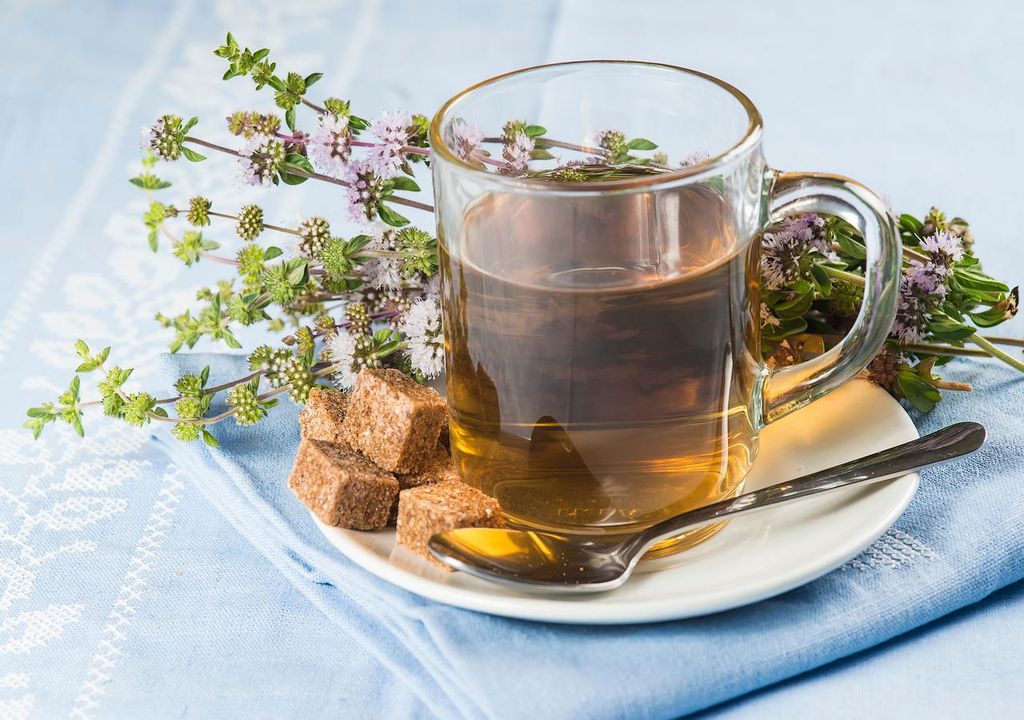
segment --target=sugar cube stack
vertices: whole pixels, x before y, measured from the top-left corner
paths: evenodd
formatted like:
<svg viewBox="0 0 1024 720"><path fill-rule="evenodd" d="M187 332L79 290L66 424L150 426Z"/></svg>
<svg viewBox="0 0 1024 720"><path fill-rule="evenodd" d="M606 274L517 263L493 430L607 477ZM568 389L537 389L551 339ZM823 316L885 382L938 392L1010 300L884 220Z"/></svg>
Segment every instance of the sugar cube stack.
<svg viewBox="0 0 1024 720"><path fill-rule="evenodd" d="M315 386L299 418L302 438L289 484L298 497L323 522L332 526L371 531L397 523L397 542L441 568L451 569L431 556L426 545L433 534L461 527L501 527L503 520L498 502L461 481L450 456L446 440L448 419L446 404L434 390L419 385L397 370L363 369L351 393Z"/></svg>

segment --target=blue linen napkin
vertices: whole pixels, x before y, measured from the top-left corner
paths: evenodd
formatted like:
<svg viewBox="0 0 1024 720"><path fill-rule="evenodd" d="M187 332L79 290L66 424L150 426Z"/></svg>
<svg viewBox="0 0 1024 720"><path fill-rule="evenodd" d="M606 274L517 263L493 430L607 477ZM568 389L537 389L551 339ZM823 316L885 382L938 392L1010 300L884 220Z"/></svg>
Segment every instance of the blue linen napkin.
<svg viewBox="0 0 1024 720"><path fill-rule="evenodd" d="M330 546L286 485L299 436L294 405L277 409L258 429L217 426L221 448L182 444L158 435L173 460L188 473L204 496L313 603L389 668L439 717L622 718L668 718L699 710L870 647L975 601L1024 576L1024 471L1020 462L1021 412L1024 389L1011 370L990 363L957 364L957 377L982 388L967 396L952 394L932 413L917 419L922 434L961 419L982 419L991 434L983 450L954 464L925 471L919 492L897 524L861 557L809 585L748 607L702 618L652 625L609 627L564 626L498 618L437 604L391 586L360 569ZM211 365L211 384L246 374L244 358L232 355L167 356L163 362L169 377Z"/></svg>

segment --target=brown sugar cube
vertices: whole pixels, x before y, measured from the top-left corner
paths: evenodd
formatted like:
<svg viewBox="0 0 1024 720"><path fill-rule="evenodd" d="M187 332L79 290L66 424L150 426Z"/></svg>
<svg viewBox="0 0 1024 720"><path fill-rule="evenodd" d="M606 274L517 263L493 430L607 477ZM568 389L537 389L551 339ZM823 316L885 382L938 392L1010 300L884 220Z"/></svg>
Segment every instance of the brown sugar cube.
<svg viewBox="0 0 1024 720"><path fill-rule="evenodd" d="M447 481L459 481L460 477L446 449L439 443L436 447L431 459L417 472L405 474L396 474L400 490ZM397 522L398 505L397 499L391 511L388 524L393 525Z"/></svg>
<svg viewBox="0 0 1024 720"><path fill-rule="evenodd" d="M459 481L451 480L408 489L401 491L398 504L397 543L423 557L436 566L448 570L453 568L435 559L429 551L427 543L434 534L458 528L473 527L502 527L504 523L498 502L482 492Z"/></svg>
<svg viewBox="0 0 1024 720"><path fill-rule="evenodd" d="M418 471L412 473L396 474L396 478L399 483L400 490L447 481L459 481L460 477L450 456L444 446L438 444L430 458L426 462Z"/></svg>
<svg viewBox="0 0 1024 720"><path fill-rule="evenodd" d="M318 385L312 388L304 408L298 415L302 438L337 443L342 443L341 424L344 419L349 402L349 394L333 388Z"/></svg>
<svg viewBox="0 0 1024 720"><path fill-rule="evenodd" d="M342 437L354 448L362 452L380 467L393 472L410 473L421 469L431 457L438 440L441 426L447 416L445 403L435 390L418 384L396 369L363 369L358 376L342 426Z"/></svg>
<svg viewBox="0 0 1024 720"><path fill-rule="evenodd" d="M347 446L312 440L302 440L288 484L303 503L325 524L360 530L374 530L385 526L399 490L397 481L391 473L382 470Z"/></svg>

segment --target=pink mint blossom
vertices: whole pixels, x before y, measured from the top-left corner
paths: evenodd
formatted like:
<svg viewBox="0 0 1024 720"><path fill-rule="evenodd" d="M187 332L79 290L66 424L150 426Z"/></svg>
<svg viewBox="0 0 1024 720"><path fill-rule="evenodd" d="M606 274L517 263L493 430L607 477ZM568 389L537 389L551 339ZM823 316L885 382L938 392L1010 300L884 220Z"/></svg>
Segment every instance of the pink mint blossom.
<svg viewBox="0 0 1024 720"><path fill-rule="evenodd" d="M337 177L343 176L351 156L351 135L348 125L348 117L338 117L330 113L321 114L319 126L310 134L306 147L310 158L316 168L323 173Z"/></svg>
<svg viewBox="0 0 1024 720"><path fill-rule="evenodd" d="M347 164L345 179L350 184L346 189L346 198L350 217L357 222L365 224L377 217L376 204L381 199L382 181L376 174L370 162L365 159L358 159Z"/></svg>
<svg viewBox="0 0 1024 720"><path fill-rule="evenodd" d="M803 243L791 233L786 231L770 233L764 233L762 240L761 273L766 289L773 290L783 287L797 278L799 274L800 260L805 250Z"/></svg>
<svg viewBox="0 0 1024 720"><path fill-rule="evenodd" d="M517 175L526 172L531 154L535 147L535 141L523 132L518 132L511 142L506 142L502 155L509 167L501 169L504 174Z"/></svg>
<svg viewBox="0 0 1024 720"><path fill-rule="evenodd" d="M450 137L449 142L450 147L457 157L468 162L472 161L473 156L484 137L484 133L476 126L460 118L454 118L448 127Z"/></svg>
<svg viewBox="0 0 1024 720"><path fill-rule="evenodd" d="M360 269L366 283L378 290L389 290L401 288L402 277L401 275L402 261L401 257L374 257L363 264ZM397 232L392 228L385 226L377 226L373 234L373 238L366 246L365 250L376 251L396 251L400 248L397 239Z"/></svg>
<svg viewBox="0 0 1024 720"><path fill-rule="evenodd" d="M385 111L377 118L372 121L369 128L370 132L377 137L380 142L369 149L369 159L372 166L377 175L382 178L390 178L399 174L404 161L403 150L408 143L409 135L409 129L412 124L412 119L409 113L403 111L389 112Z"/></svg>
<svg viewBox="0 0 1024 720"><path fill-rule="evenodd" d="M947 294L946 277L948 270L942 266L931 262L924 263L914 260L904 270L900 283L900 295L895 318L891 333L906 343L920 342L926 338L927 326L936 310L940 307Z"/></svg>
<svg viewBox="0 0 1024 720"><path fill-rule="evenodd" d="M246 184L260 186L269 186L272 182L281 163L284 159L284 147L282 142L278 140L263 134L254 134L240 152L239 163L241 170L242 181Z"/></svg>
<svg viewBox="0 0 1024 720"><path fill-rule="evenodd" d="M932 260L948 272L949 267L964 258L964 248L960 238L947 231L940 231L923 239L920 244L920 248L929 254Z"/></svg>

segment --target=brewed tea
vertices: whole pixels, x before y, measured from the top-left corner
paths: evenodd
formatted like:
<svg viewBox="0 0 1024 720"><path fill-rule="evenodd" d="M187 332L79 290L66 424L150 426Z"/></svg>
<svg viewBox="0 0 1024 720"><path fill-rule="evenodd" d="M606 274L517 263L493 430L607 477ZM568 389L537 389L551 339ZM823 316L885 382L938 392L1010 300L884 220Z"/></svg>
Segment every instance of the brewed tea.
<svg viewBox="0 0 1024 720"><path fill-rule="evenodd" d="M760 374L756 243L735 235L729 204L710 186L692 185L671 193L612 195L599 204L569 193L560 196L484 195L467 210L461 238L442 238L442 268L452 452L464 480L496 498L513 522L540 529L583 534L632 532L672 515L737 493L750 464L757 431L751 403Z"/></svg>

